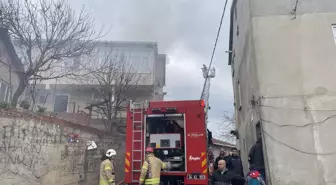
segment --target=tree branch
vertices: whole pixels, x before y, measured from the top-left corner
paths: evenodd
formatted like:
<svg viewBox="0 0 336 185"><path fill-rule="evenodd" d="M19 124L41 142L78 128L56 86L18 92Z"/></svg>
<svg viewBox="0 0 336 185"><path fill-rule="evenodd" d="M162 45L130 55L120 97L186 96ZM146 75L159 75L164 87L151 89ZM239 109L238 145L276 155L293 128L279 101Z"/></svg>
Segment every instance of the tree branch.
<svg viewBox="0 0 336 185"><path fill-rule="evenodd" d="M234 142L236 138L235 136L231 134L231 131L235 130L235 116L233 112L231 111L225 111L223 115L223 121L220 127L220 131L222 136L228 141L230 142Z"/></svg>
<svg viewBox="0 0 336 185"><path fill-rule="evenodd" d="M94 21L88 11L83 7L81 11L77 14L70 6L66 0L38 0L37 2L17 0L3 0L0 5L3 12L1 14L1 24L8 27L9 33L13 40L16 51L22 62L24 67L20 81L21 87L14 94L12 105L16 106L19 96L23 93L29 79L40 80L55 79L70 76L75 74L74 69L68 67L67 64L74 65L74 59L82 57L90 54L95 46L94 41L104 36L102 33L103 29L97 32L95 29ZM75 64L77 66L80 64Z"/></svg>
<svg viewBox="0 0 336 185"><path fill-rule="evenodd" d="M101 51L97 48L93 57L89 59L87 65L83 64L83 69L81 73L86 73L86 75L82 75L82 78L78 79L81 83L87 84L91 83L97 85L95 93L97 99L105 103L101 104L97 104L95 103L91 105L97 107L101 114L109 120L111 120L109 126L110 132L113 127L117 127L118 130L122 130L117 123L120 113L124 112L125 107L128 102L132 97L131 93L136 93L137 90L145 84L146 78L139 73L137 71L125 58L123 54L116 54L116 52L111 49L110 51ZM93 68L91 65L92 63L96 65Z"/></svg>

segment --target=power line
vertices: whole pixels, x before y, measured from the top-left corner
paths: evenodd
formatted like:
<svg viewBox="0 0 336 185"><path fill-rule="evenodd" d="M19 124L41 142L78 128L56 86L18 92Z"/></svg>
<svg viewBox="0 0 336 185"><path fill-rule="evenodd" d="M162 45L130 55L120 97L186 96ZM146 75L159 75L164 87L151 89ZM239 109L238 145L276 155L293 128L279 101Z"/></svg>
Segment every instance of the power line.
<svg viewBox="0 0 336 185"><path fill-rule="evenodd" d="M210 62L208 68L209 69L210 69L213 61L213 59L217 45L218 40L222 25L223 19L225 14L228 1L229 0L226 0L225 3L221 18L217 34L213 50Z"/></svg>
<svg viewBox="0 0 336 185"><path fill-rule="evenodd" d="M324 119L320 121L306 123L302 125L298 125L284 124L280 124L273 121L263 119L262 117L261 120L262 121L273 124L279 127L296 127L301 128L309 126L315 124L322 124L331 119L336 117L336 115L331 115L333 116L329 116Z"/></svg>
<svg viewBox="0 0 336 185"><path fill-rule="evenodd" d="M326 95L330 96L331 95L335 96L336 95L336 91L329 91L325 93L316 93L300 94L285 95L269 96L260 96L260 98L261 100L266 99L277 99L294 98L299 98L307 96L322 96Z"/></svg>
<svg viewBox="0 0 336 185"><path fill-rule="evenodd" d="M266 134L266 136L267 136L278 143L300 153L306 154L309 155L332 155L336 153L334 152L318 153L306 151L304 151L288 144L276 138L272 135L265 131L264 127L262 126L261 130L264 135L264 139ZM326 118L326 119L319 122L305 124L305 125L298 126L294 125L283 125L273 122L265 120L262 119L263 115L262 117L260 110L257 108L256 110L260 118L261 122L266 122L274 124L280 127L292 126L297 127L305 127L312 124L319 123L324 123L328 120L334 117L336 117L336 115L331 116ZM266 144L264 145L266 150L265 152L267 153L267 149L266 146L267 146ZM268 162L268 155L266 154L267 164Z"/></svg>
<svg viewBox="0 0 336 185"><path fill-rule="evenodd" d="M219 22L219 27L217 33L216 39L214 45L214 46L211 57L210 62L208 68L208 69L211 69L211 67L213 60L217 45L218 40L222 25L224 16L225 14L228 1L229 0L226 0L225 3L221 17L220 24ZM206 86L206 83L209 77L207 77L209 76L209 72L210 70L208 72L208 76L206 77L204 83L202 91L202 95L204 91Z"/></svg>
<svg viewBox="0 0 336 185"><path fill-rule="evenodd" d="M306 154L311 155L332 155L336 153L334 152L319 153L304 151L300 149L297 149L297 148L290 145L278 139L277 139L273 136L264 130L262 130L263 132L264 133L269 137L275 141L295 151Z"/></svg>
<svg viewBox="0 0 336 185"><path fill-rule="evenodd" d="M311 109L307 108L303 109L296 108L286 107L275 106L269 105L261 105L263 104L259 105L260 107L271 108L278 109L282 109L296 111L300 111L304 112L309 111L315 112L313 111L320 112L335 112L336 110L336 109Z"/></svg>
<svg viewBox="0 0 336 185"><path fill-rule="evenodd" d="M296 19L297 14L297 10L299 2L299 0L296 0L296 2L294 8L291 13L293 16L292 20Z"/></svg>

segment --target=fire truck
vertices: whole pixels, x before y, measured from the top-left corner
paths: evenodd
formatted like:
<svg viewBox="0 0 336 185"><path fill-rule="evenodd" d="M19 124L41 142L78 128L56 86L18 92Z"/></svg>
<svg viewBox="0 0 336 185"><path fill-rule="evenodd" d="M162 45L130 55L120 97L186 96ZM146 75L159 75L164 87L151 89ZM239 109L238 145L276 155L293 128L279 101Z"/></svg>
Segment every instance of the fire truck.
<svg viewBox="0 0 336 185"><path fill-rule="evenodd" d="M203 100L194 100L190 101L163 101L136 103L131 102L127 111L126 130L125 172L124 184L139 184L140 171L145 157L145 149L148 147L153 147L155 156L159 158L163 161L170 162L171 169L161 172L161 185L208 184L207 146L208 144L208 133L205 120L205 105Z"/></svg>

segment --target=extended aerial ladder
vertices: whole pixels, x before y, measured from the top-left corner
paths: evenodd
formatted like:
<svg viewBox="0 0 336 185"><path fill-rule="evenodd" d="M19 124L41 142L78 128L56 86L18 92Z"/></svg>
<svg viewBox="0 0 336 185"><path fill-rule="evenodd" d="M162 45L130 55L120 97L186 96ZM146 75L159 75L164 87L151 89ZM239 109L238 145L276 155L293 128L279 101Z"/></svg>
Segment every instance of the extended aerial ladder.
<svg viewBox="0 0 336 185"><path fill-rule="evenodd" d="M205 104L205 108L206 118L207 120L208 115L208 111L210 108L209 104L210 88L210 80L215 77L215 68L210 69L205 65L203 63L203 67L201 68L203 73L203 78L204 76L205 81L202 92L201 96L201 100L204 100Z"/></svg>

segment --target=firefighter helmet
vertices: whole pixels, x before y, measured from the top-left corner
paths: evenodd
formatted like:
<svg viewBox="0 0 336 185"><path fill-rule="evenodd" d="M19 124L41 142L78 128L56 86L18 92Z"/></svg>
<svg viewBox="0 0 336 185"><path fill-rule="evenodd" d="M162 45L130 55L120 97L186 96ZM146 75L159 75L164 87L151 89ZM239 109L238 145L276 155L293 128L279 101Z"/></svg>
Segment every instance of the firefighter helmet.
<svg viewBox="0 0 336 185"><path fill-rule="evenodd" d="M111 157L115 155L116 155L116 151L113 149L109 149L108 151L107 149L106 155L107 157Z"/></svg>
<svg viewBox="0 0 336 185"><path fill-rule="evenodd" d="M153 148L149 147L146 149L146 153L147 152L153 153L154 152Z"/></svg>

